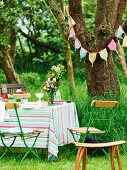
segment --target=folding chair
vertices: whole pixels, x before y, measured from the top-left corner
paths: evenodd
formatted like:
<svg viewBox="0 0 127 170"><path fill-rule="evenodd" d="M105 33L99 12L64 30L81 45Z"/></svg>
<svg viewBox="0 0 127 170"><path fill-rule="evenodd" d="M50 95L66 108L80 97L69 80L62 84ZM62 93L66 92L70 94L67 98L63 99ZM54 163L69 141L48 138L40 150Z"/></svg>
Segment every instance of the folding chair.
<svg viewBox="0 0 127 170"><path fill-rule="evenodd" d="M119 102L117 101L104 101L98 100L94 100L91 102L91 106L94 107L95 110L96 108L95 112L99 110L97 109L102 109L103 115L101 113L101 117L99 118L97 113L96 112L93 116L92 114L92 120L94 121L98 121L98 123L101 122L99 123L103 123L103 121L107 121L108 122L108 126L105 127L105 133L106 131L105 135L106 137L106 133L107 135L109 131L110 133L111 126L113 123L114 118L117 106L119 105Z"/></svg>
<svg viewBox="0 0 127 170"><path fill-rule="evenodd" d="M17 159L13 153L11 149L11 148L15 142L17 137L20 137L21 138L23 142L25 147L26 147L27 151L23 157L22 156L21 162L23 162L25 158L26 158L29 153L31 153L35 156L40 160L41 160L38 154L37 153L35 147L34 149L38 136L44 131L30 129L28 128L22 128L22 127L18 113L17 107L18 108L19 108L19 104L15 103L10 103L9 102L5 103L6 110L7 109L15 109L15 113L16 113L17 120L19 127L10 128L2 129L1 127L0 131L0 135L2 143L5 148L5 150L1 157L0 156L0 160L9 152ZM33 140L33 144L30 146L28 146L27 141L27 139L31 139L29 138L34 138ZM6 139L9 139L12 138L12 140L9 146L6 143Z"/></svg>
<svg viewBox="0 0 127 170"><path fill-rule="evenodd" d="M83 136L83 138L81 142L83 143L85 142L88 135L91 134L93 135L98 134L105 134L105 131L100 130L94 127L91 127L91 125L94 119L95 113L93 116L93 112L90 112L89 117L89 121L88 119L87 126L85 127L73 128L69 127L68 129L72 135L73 136L74 142L78 142L77 141L75 136L77 135L75 134L80 135L82 134ZM114 108L118 106L118 101L106 101L94 100L91 102L91 105L92 107L105 108L103 109L108 108ZM112 121L114 116L114 112L113 112L111 117L110 115L110 119L108 129L106 129L106 133L108 133L110 129ZM97 121L105 120L107 119L101 119L101 120L97 118ZM95 138L96 142L99 142L96 139L97 139L96 136ZM107 152L106 154L105 150L102 151L107 155ZM76 149L78 148L74 149L74 152ZM105 109L104 111L106 111Z"/></svg>

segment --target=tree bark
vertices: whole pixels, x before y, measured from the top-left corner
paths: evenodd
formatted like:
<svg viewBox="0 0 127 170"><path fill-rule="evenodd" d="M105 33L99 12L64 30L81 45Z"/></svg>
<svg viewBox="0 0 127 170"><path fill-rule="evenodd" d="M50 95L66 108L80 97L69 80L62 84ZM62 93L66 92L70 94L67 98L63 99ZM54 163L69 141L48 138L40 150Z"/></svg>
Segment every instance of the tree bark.
<svg viewBox="0 0 127 170"><path fill-rule="evenodd" d="M92 68L91 64L87 58L85 61L85 65L87 81L88 93L93 96L102 96L109 97L110 95L110 99L112 96L113 98L118 97L120 90L119 83L115 68L113 59L111 53L110 53L108 57L108 58L107 62L101 59L100 56L97 56L96 61Z"/></svg>
<svg viewBox="0 0 127 170"><path fill-rule="evenodd" d="M76 91L74 77L73 65L71 55L70 45L68 41L65 39L65 43L66 55L67 71L69 81L70 85L70 91L72 95L73 98L76 98Z"/></svg>
<svg viewBox="0 0 127 170"><path fill-rule="evenodd" d="M8 51L3 47L1 48L0 46L0 58L1 62L0 60L0 65L6 76L7 80L7 82L11 84L12 83L20 83L19 79L16 73L15 72L11 58L11 56L10 56Z"/></svg>

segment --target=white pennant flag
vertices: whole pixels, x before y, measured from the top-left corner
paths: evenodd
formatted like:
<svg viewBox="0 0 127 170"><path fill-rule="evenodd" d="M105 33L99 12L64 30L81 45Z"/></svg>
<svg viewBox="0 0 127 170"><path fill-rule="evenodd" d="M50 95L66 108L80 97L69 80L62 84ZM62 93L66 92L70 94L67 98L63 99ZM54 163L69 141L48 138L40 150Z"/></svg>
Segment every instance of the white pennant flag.
<svg viewBox="0 0 127 170"><path fill-rule="evenodd" d="M103 49L103 50L99 52L100 56L103 60L107 61L108 53L106 49L107 48Z"/></svg>
<svg viewBox="0 0 127 170"><path fill-rule="evenodd" d="M89 60L91 63L93 68L93 64L96 59L96 54L98 53L89 53Z"/></svg>
<svg viewBox="0 0 127 170"><path fill-rule="evenodd" d="M75 48L78 49L81 47L81 44L79 40L78 39L77 37L75 40Z"/></svg>
<svg viewBox="0 0 127 170"><path fill-rule="evenodd" d="M74 20L70 15L69 17L69 26L72 27L76 24Z"/></svg>
<svg viewBox="0 0 127 170"><path fill-rule="evenodd" d="M122 47L127 47L127 37L126 34L123 40Z"/></svg>

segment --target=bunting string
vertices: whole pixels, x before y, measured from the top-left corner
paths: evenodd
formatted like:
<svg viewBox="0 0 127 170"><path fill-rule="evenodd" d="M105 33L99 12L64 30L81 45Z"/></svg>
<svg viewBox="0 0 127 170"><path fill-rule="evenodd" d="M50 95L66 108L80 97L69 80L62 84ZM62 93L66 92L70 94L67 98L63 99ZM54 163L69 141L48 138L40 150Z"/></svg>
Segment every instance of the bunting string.
<svg viewBox="0 0 127 170"><path fill-rule="evenodd" d="M108 49L111 51L115 51L118 55L119 51L117 50L117 46L115 40L114 42L114 38L112 38L108 45L107 44L107 47L101 50L97 52L92 52L92 53L87 50L83 47L82 46L80 41L76 35L74 28L74 26L76 23L73 18L69 15L69 25L71 29L70 28L70 33L68 39L73 38L74 38L74 45L75 49L79 49L80 51L79 50L80 56L80 61L87 56L88 53L89 59L90 63L91 62L93 68L94 61L95 63L97 53L99 53L100 57L107 62L108 53L107 48L108 46ZM122 27L123 26L119 26L119 27L115 33L115 38L120 39L122 39L122 46L119 42L119 46L120 44L122 49L122 47L127 47L127 36L124 31Z"/></svg>

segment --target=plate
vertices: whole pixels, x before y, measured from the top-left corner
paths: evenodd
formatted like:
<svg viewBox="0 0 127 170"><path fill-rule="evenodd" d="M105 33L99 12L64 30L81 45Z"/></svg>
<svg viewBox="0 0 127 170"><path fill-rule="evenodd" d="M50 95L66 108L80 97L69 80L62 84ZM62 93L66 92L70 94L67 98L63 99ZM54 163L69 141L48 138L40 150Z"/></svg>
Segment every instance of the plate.
<svg viewBox="0 0 127 170"><path fill-rule="evenodd" d="M29 93L25 94L13 94L13 97L16 99L20 99L27 98L31 97L31 94Z"/></svg>

